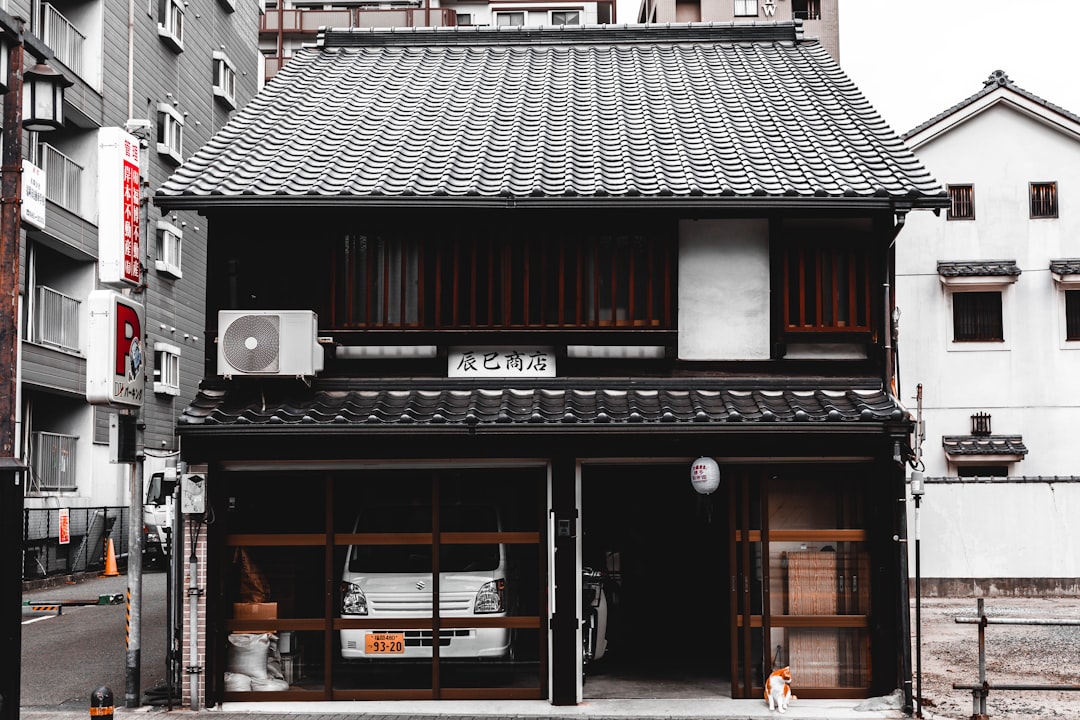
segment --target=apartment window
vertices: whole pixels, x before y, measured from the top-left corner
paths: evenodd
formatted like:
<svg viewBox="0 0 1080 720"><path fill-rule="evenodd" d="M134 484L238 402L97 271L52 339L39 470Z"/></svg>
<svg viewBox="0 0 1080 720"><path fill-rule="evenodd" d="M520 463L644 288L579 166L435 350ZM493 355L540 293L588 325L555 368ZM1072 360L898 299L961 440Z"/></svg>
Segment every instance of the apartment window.
<svg viewBox="0 0 1080 720"><path fill-rule="evenodd" d="M78 299L70 297L43 285L37 285L33 313L32 341L36 343L53 347L72 352L79 352L80 348L79 319L81 303Z"/></svg>
<svg viewBox="0 0 1080 720"><path fill-rule="evenodd" d="M975 219L973 191L973 185L948 185L948 192L951 202L947 215L947 220L971 220Z"/></svg>
<svg viewBox="0 0 1080 720"><path fill-rule="evenodd" d="M821 20L821 13L820 0L792 0L792 14L794 19L811 20Z"/></svg>
<svg viewBox="0 0 1080 720"><path fill-rule="evenodd" d="M734 7L734 15L737 17L758 17L758 4L757 0L735 0Z"/></svg>
<svg viewBox="0 0 1080 720"><path fill-rule="evenodd" d="M496 22L496 26L500 27L517 26L523 26L525 23L525 13L523 12L500 12L495 14Z"/></svg>
<svg viewBox="0 0 1080 720"><path fill-rule="evenodd" d="M675 287L673 274L674 254L672 241L663 231L552 235L521 233L512 242L497 234L481 233L459 237L407 237L390 230L351 233L338 243L324 265L334 270L329 290L330 321L333 328L396 329L530 330L673 329Z"/></svg>
<svg viewBox="0 0 1080 720"><path fill-rule="evenodd" d="M213 51L213 95L231 108L236 108L235 92L236 80L236 73L233 64L223 52Z"/></svg>
<svg viewBox="0 0 1080 720"><path fill-rule="evenodd" d="M169 274L177 278L182 277L181 266L181 254L183 233L181 229L171 223L159 221L156 227L157 241L155 267L157 271Z"/></svg>
<svg viewBox="0 0 1080 720"><path fill-rule="evenodd" d="M1080 341L1080 290L1065 290L1066 340L1073 341Z"/></svg>
<svg viewBox="0 0 1080 720"><path fill-rule="evenodd" d="M158 0L158 35L177 52L183 52L184 11L181 0Z"/></svg>
<svg viewBox="0 0 1080 720"><path fill-rule="evenodd" d="M168 104L163 103L158 105L157 152L170 158L177 163L182 163L183 117L175 108Z"/></svg>
<svg viewBox="0 0 1080 720"><path fill-rule="evenodd" d="M807 333L869 332L871 328L870 257L864 249L851 245L815 245L791 244L784 251L782 262L783 274L783 324L786 332Z"/></svg>
<svg viewBox="0 0 1080 720"><path fill-rule="evenodd" d="M979 292L956 292L952 293L954 341L958 342L971 341L1003 341L1002 296L1001 291L981 291Z"/></svg>
<svg viewBox="0 0 1080 720"><path fill-rule="evenodd" d="M458 12L456 16L456 21L458 26L471 26L474 24L473 19L471 13L462 13Z"/></svg>
<svg viewBox="0 0 1080 720"><path fill-rule="evenodd" d="M31 433L32 447L31 467L33 476L30 481L35 489L46 491L76 491L76 456L78 436L36 431Z"/></svg>
<svg viewBox="0 0 1080 720"><path fill-rule="evenodd" d="M580 24L580 13L577 11L551 11L551 21L552 25L576 25Z"/></svg>
<svg viewBox="0 0 1080 720"><path fill-rule="evenodd" d="M1056 187L1056 182L1039 182L1030 184L1030 218L1056 218L1058 214L1058 205Z"/></svg>
<svg viewBox="0 0 1080 720"><path fill-rule="evenodd" d="M155 393L176 396L180 394L180 348L169 344L161 343L156 343L154 353L154 364L153 373Z"/></svg>

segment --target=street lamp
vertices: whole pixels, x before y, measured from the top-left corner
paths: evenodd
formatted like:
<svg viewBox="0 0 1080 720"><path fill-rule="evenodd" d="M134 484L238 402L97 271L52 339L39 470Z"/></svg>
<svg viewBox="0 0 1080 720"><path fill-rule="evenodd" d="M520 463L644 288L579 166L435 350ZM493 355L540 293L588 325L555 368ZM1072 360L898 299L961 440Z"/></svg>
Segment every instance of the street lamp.
<svg viewBox="0 0 1080 720"><path fill-rule="evenodd" d="M24 130L44 132L63 127L63 103L64 89L74 84L61 73L46 64L40 62L24 72L23 80L22 126Z"/></svg>
<svg viewBox="0 0 1080 720"><path fill-rule="evenodd" d="M16 428L15 423L17 386L16 363L18 348L18 283L22 181L22 138L24 130L45 131L62 126L63 89L73 84L63 75L43 63L51 57L49 49L31 33L24 33L22 21L0 9L0 89L3 93L2 167L0 176L0 529L0 645L5 668L21 667L22 527L25 463L15 455ZM20 677L18 672L0 673L0 720L18 720L20 709ZM29 52L39 62L24 73L24 52Z"/></svg>
<svg viewBox="0 0 1080 720"><path fill-rule="evenodd" d="M913 498L915 506L914 528L915 536L915 583L916 619L916 718L922 718L922 660L921 637L921 586L920 509L922 497L925 493L925 484L924 473L920 470L913 470L910 479L910 492Z"/></svg>

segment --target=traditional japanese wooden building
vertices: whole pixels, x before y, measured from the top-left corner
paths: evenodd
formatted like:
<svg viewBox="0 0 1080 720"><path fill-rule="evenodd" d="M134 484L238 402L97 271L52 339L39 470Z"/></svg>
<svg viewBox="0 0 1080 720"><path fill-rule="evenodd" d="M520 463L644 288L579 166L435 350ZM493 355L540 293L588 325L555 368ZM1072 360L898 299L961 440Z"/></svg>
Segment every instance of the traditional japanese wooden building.
<svg viewBox="0 0 1080 720"><path fill-rule="evenodd" d="M197 701L530 698L571 705L583 698L582 569L602 568L612 577L608 659L647 674L673 669L734 696L760 698L763 679L776 663L793 665L799 697L861 697L911 689L909 630L904 479L912 417L892 393L892 252L909 211L944 208L949 199L816 40L801 37L800 23L325 31L155 194L159 208L200 210L209 232L207 334L217 338L199 398L178 419L184 459L205 490L206 506L191 505L184 532L202 594L193 625L203 657ZM499 548L497 592L473 603L452 558L482 546ZM400 566L356 569L350 548L394 548L422 567L407 587L360 585ZM270 629L270 686L237 668L237 646ZM495 524L460 522L457 507L495 507ZM717 465L719 487L691 483L691 467ZM495 656L477 639L488 632L511 640Z"/></svg>

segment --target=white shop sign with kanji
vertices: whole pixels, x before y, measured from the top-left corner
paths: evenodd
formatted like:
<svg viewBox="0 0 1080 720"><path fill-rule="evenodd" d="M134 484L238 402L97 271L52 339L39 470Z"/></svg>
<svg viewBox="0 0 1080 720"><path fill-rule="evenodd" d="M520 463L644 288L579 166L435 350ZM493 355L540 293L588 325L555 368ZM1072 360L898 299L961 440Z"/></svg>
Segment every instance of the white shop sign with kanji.
<svg viewBox="0 0 1080 720"><path fill-rule="evenodd" d="M555 357L553 349L549 347L519 347L513 348L464 347L450 349L448 355L448 377L516 378L543 378L556 376Z"/></svg>

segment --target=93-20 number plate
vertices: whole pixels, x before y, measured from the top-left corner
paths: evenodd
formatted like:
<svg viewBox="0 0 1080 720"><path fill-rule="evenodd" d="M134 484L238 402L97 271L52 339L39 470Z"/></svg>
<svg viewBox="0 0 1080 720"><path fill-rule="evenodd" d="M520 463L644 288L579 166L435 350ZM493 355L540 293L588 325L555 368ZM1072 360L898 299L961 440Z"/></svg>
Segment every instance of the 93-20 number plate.
<svg viewBox="0 0 1080 720"><path fill-rule="evenodd" d="M365 635L365 654L404 654L404 633L369 633Z"/></svg>

